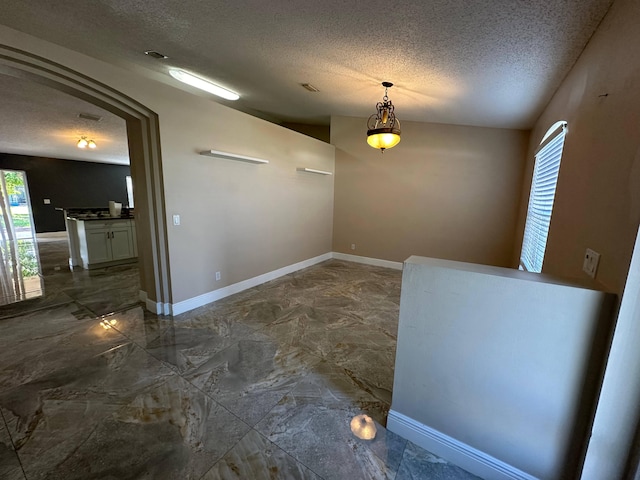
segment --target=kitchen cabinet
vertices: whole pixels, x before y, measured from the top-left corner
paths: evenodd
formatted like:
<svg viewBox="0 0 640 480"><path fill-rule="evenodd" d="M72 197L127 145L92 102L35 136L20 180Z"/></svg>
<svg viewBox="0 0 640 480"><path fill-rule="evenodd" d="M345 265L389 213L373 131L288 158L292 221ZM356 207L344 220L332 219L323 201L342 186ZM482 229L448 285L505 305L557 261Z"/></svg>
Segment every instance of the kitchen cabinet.
<svg viewBox="0 0 640 480"><path fill-rule="evenodd" d="M106 264L127 263L136 259L137 253L135 243L135 222L129 219L101 220L86 221L76 219L79 251L82 267L88 269Z"/></svg>

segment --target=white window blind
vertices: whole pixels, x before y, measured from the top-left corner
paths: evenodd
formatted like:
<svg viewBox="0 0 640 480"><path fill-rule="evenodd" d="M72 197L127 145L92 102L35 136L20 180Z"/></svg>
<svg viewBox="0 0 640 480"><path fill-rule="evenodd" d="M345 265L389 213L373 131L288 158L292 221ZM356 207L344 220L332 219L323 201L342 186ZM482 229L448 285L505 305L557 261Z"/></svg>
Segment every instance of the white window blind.
<svg viewBox="0 0 640 480"><path fill-rule="evenodd" d="M544 258L553 206L558 175L562 154L567 123L563 123L552 135L549 135L536 155L523 241L520 262L521 269L533 272L541 272Z"/></svg>

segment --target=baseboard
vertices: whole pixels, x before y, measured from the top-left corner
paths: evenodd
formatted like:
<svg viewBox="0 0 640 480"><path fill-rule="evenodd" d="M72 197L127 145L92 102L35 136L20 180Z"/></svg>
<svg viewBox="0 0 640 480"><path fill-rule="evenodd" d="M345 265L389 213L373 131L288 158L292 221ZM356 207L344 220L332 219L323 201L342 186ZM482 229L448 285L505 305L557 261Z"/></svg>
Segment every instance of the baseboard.
<svg viewBox="0 0 640 480"><path fill-rule="evenodd" d="M171 304L167 303L156 302L150 299L145 291L139 290L139 300L144 303L147 310L156 314L161 315L171 315Z"/></svg>
<svg viewBox="0 0 640 480"><path fill-rule="evenodd" d="M486 480L538 480L538 479L487 454L397 412L392 409L389 412L387 420L387 429L407 439L428 451L441 457Z"/></svg>
<svg viewBox="0 0 640 480"><path fill-rule="evenodd" d="M283 276L328 260L332 258L332 252L328 253L287 266L222 288L170 305L172 315L177 315L216 301L226 297L254 287Z"/></svg>
<svg viewBox="0 0 640 480"><path fill-rule="evenodd" d="M332 252L332 258L347 261L382 267L390 268L398 270L403 270L403 263L379 259L348 254L336 252Z"/></svg>

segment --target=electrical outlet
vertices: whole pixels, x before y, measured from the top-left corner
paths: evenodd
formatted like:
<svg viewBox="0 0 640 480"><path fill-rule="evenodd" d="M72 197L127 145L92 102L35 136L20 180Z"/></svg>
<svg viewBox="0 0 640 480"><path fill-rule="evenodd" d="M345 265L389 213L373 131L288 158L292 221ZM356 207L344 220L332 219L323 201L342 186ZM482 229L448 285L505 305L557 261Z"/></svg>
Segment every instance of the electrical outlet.
<svg viewBox="0 0 640 480"><path fill-rule="evenodd" d="M588 248L587 249L584 257L583 266L583 271L588 274L591 278L595 278L600 258L600 254Z"/></svg>
<svg viewBox="0 0 640 480"><path fill-rule="evenodd" d="M44 200L43 198L44 204L48 205L51 204L51 200L47 198L45 198Z"/></svg>
<svg viewBox="0 0 640 480"><path fill-rule="evenodd" d="M221 271L220 273L219 271L215 273L215 279L216 281L220 281L221 279Z"/></svg>
<svg viewBox="0 0 640 480"><path fill-rule="evenodd" d="M355 250L356 248L356 244L354 243L352 244L351 245L351 250Z"/></svg>
<svg viewBox="0 0 640 480"><path fill-rule="evenodd" d="M177 215L173 215L173 225L177 226L180 225L180 215L176 214Z"/></svg>

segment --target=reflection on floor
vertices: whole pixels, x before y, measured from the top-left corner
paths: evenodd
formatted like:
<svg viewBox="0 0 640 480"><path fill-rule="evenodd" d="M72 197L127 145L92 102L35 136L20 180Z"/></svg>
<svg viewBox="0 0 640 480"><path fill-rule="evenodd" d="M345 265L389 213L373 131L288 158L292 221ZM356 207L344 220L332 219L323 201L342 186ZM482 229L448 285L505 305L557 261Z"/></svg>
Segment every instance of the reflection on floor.
<svg viewBox="0 0 640 480"><path fill-rule="evenodd" d="M80 268L69 269L69 251L66 233L61 233L38 234L37 238L42 275L42 295L22 302L0 306L0 318L73 302L85 308L94 315L103 315L138 303L140 286L138 269L135 264L97 269L91 271Z"/></svg>
<svg viewBox="0 0 640 480"><path fill-rule="evenodd" d="M209 479L471 479L475 477L383 428L391 399L401 272L331 260L174 318L145 313L140 306L124 309L116 308L126 299L114 296L107 302L97 300L107 274L91 278L100 286L73 297L71 284L87 287L86 279L59 281L70 300L0 320L0 477L4 479ZM351 434L350 419L364 412L378 424L374 440L362 440ZM99 318L110 301L117 313Z"/></svg>

